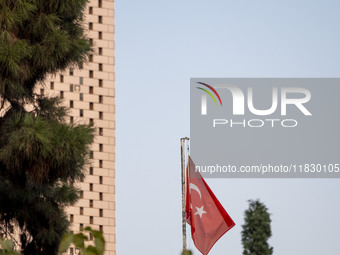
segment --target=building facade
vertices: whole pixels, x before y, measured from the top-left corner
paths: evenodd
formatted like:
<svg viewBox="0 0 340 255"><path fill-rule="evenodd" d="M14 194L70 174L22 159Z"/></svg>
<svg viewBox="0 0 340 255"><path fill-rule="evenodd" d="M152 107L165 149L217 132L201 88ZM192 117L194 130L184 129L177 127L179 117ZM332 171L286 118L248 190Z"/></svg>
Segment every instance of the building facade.
<svg viewBox="0 0 340 255"><path fill-rule="evenodd" d="M82 231L87 226L102 231L106 242L106 250L105 255L116 255L115 216L115 68L114 35L115 28L114 21L114 0L90 0L86 9L85 25L88 29L88 37L94 51L89 58L89 62L84 64L83 69L75 69L71 68L59 74L51 76L38 88L38 93L52 96L59 95L69 109L68 122L73 123L93 123L96 129L95 139L90 152L91 164L87 168L87 175L85 180L77 185L81 190L81 198L76 205L66 209L72 224L71 230L75 233ZM75 248L71 246L67 254L80 254ZM94 237L89 236L90 242Z"/></svg>

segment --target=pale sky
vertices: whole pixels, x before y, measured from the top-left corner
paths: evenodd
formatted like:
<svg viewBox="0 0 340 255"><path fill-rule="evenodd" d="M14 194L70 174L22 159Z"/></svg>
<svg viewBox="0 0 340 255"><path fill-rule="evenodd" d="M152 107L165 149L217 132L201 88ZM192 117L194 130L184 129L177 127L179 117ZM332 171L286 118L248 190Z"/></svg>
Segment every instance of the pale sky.
<svg viewBox="0 0 340 255"><path fill-rule="evenodd" d="M180 254L182 245L181 225L180 137L190 136L189 107L189 78L197 77L340 77L340 35L339 31L340 17L340 2L336 0L270 0L233 0L187 1L139 0L116 0L116 46L117 150L116 167L117 251L117 255L144 254L156 254L169 255ZM272 237L269 242L274 248L274 255L321 255L338 255L340 248L340 179L207 179L208 184L237 225L221 238L208 255L233 254L242 255L241 236L243 213L247 208L247 200L259 198L268 208L272 218ZM193 245L188 231L188 245L196 255L200 254Z"/></svg>

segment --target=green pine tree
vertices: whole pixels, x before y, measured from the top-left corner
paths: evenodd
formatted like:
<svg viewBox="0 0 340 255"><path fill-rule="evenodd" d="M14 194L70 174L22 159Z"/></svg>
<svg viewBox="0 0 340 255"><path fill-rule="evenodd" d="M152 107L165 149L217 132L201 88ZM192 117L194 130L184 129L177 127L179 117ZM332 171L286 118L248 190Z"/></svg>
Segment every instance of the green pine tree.
<svg viewBox="0 0 340 255"><path fill-rule="evenodd" d="M93 127L89 125L73 125L65 123L66 109L61 106L60 98L48 98L34 93L37 84L44 81L48 74L54 74L69 67L81 67L91 50L83 26L83 15L87 0L0 0L0 234L15 240L18 247L24 255L56 255L61 238L67 232L69 224L63 208L75 203L79 197L79 192L74 186L74 182L83 180L85 172L84 167L88 162L89 147L93 140ZM16 238L18 232L20 238Z"/></svg>
<svg viewBox="0 0 340 255"><path fill-rule="evenodd" d="M265 205L258 200L249 200L249 208L245 212L245 222L243 226L242 235L243 255L271 255L273 252L273 248L268 244L268 240L271 236L271 222L270 215Z"/></svg>

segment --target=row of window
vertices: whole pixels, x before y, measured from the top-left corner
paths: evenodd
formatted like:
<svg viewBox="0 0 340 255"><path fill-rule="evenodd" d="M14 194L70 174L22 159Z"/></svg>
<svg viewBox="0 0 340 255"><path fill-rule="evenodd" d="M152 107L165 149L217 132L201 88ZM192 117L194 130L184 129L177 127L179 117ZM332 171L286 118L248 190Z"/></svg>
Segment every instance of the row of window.
<svg viewBox="0 0 340 255"><path fill-rule="evenodd" d="M70 92L74 92L74 91L78 92L80 91L80 87L81 86L77 85L70 84ZM98 97L98 103L102 104L103 102L103 97L104 96L100 95ZM79 100L82 101L83 101L84 95L83 97L83 93L79 93ZM93 86L90 86L89 89L89 94L93 94ZM40 95L44 95L45 93L45 92L44 88L41 88L40 91ZM60 91L60 98L63 99L64 97L64 91ZM70 103L70 107L73 108L73 100L71 100ZM90 104L90 109L93 110L93 102L92 104L92 108ZM52 87L51 85L51 89L54 89L54 82Z"/></svg>
<svg viewBox="0 0 340 255"><path fill-rule="evenodd" d="M98 16L98 23L101 24L103 23L103 17L102 16ZM91 22L89 22L89 30L93 30L93 23Z"/></svg>
<svg viewBox="0 0 340 255"><path fill-rule="evenodd" d="M79 92L80 90L80 85L76 85L70 84L70 92L75 92L73 91ZM104 96L100 95L98 97L99 99L98 101L101 105L103 102L103 97ZM90 86L89 89L89 94L93 94L93 86ZM79 100L82 101L83 101L83 93L79 93ZM60 91L60 98L64 99L64 91ZM45 92L44 88L41 88L40 90L40 94L43 95L45 94ZM52 87L51 85L51 89L54 89L54 82Z"/></svg>
<svg viewBox="0 0 340 255"><path fill-rule="evenodd" d="M99 194L99 200L102 201L103 199L103 194L101 191ZM99 178L99 184L103 184L103 178L101 175ZM83 199L84 197L84 191L80 191L80 198ZM90 187L90 191L93 191L93 185L91 182ZM91 199L90 201L92 201ZM91 205L90 207L92 207Z"/></svg>
<svg viewBox="0 0 340 255"><path fill-rule="evenodd" d="M80 215L84 215L84 208L82 207L78 208L80 209L79 213ZM103 217L103 209L99 209L99 217ZM72 213L70 216L70 222L73 223L74 221L74 216ZM91 215L90 217L92 217Z"/></svg>
<svg viewBox="0 0 340 255"><path fill-rule="evenodd" d="M103 184L103 178L101 175L99 178L99 184ZM92 191L93 191L93 183L90 183L89 186L89 190ZM102 193L99 193L99 198L101 201L103 197Z"/></svg>
<svg viewBox="0 0 340 255"><path fill-rule="evenodd" d="M103 17L102 16L98 16L98 23L101 24L103 23ZM93 30L93 23L91 22L89 22L89 30Z"/></svg>
<svg viewBox="0 0 340 255"><path fill-rule="evenodd" d="M84 226L82 223L78 226L80 227L79 230L82 231L84 230ZM99 231L103 232L103 227L101 224L99 227ZM90 216L90 224L93 224L93 218L94 217Z"/></svg>
<svg viewBox="0 0 340 255"><path fill-rule="evenodd" d="M89 78L93 78L94 77L94 73L93 70L89 70ZM99 71L103 71L103 64L101 63L99 63L98 66ZM102 87L103 80L102 79L98 79L98 86L101 87ZM63 83L64 81L64 75L60 75L60 82ZM80 82L79 82L81 86L83 83L83 77L80 77ZM51 89L54 89L54 82L51 82ZM102 55L102 50L100 50L101 54L99 55ZM73 75L72 73L71 77ZM103 48L98 48L101 49Z"/></svg>
<svg viewBox="0 0 340 255"><path fill-rule="evenodd" d="M99 128L99 135L102 136L103 134L103 128ZM71 124L74 123L74 117L72 116L70 116L70 122ZM83 117L84 113L83 115L83 109L80 109L79 112L80 112L79 115L81 117ZM103 117L103 113L101 112L99 112L99 119L101 119L102 121ZM89 120L89 123L92 125L94 125L94 121L91 117Z"/></svg>
<svg viewBox="0 0 340 255"><path fill-rule="evenodd" d="M103 194L101 191L99 194L99 200L102 201L103 199ZM92 208L93 208L93 200L89 200L89 207ZM80 193L80 198L84 198L84 193L82 190Z"/></svg>
<svg viewBox="0 0 340 255"><path fill-rule="evenodd" d="M76 91L76 92L80 91L80 85L78 85L70 84L70 92L72 92ZM89 86L89 94L93 94L94 93L93 86ZM103 96L101 95L99 95L99 103L103 103ZM83 93L80 93L80 101L84 100L83 99ZM63 98L63 93L61 96L61 98ZM63 91L60 92L64 93L63 92Z"/></svg>
<svg viewBox="0 0 340 255"><path fill-rule="evenodd" d="M93 175L94 173L93 167L89 167L89 175ZM102 168L103 168L103 160L99 160L99 167ZM99 183L102 184L103 178L101 175L99 178ZM90 151L90 159L91 157L91 152L93 155L93 151ZM91 189L91 186L90 187Z"/></svg>
<svg viewBox="0 0 340 255"><path fill-rule="evenodd" d="M84 230L84 224L80 223L79 226L79 230L82 231ZM90 224L94 224L93 216L90 216L89 219ZM99 225L99 231L103 232L103 226L101 225ZM70 217L70 221L73 222L73 219L74 217L71 213Z"/></svg>
<svg viewBox="0 0 340 255"><path fill-rule="evenodd" d="M81 231L85 230L83 229L84 225L85 224L81 223L79 225L79 230ZM74 221L74 215L72 214L70 214L70 222L73 223ZM93 221L94 223L93 219L93 216L90 216L89 219L90 224L94 224ZM103 233L103 226L101 225L99 225L99 231L102 231ZM104 216L99 216L102 217Z"/></svg>
<svg viewBox="0 0 340 255"><path fill-rule="evenodd" d="M91 102L89 104L89 110L94 110L94 104L95 103ZM70 100L70 108L73 108L74 106L74 101L72 100ZM99 103L103 103L103 97L101 96L99 96ZM60 93L60 98L64 98L64 93L62 90ZM102 112L98 112L100 113L98 114L103 116L103 113ZM82 97L81 95L81 100L79 101L83 101L82 98L83 100L83 95ZM80 94L82 95L82 93Z"/></svg>
<svg viewBox="0 0 340 255"><path fill-rule="evenodd" d="M102 79L98 79L98 85L99 87L103 87L103 81ZM79 85L84 85L83 84L83 77L79 77ZM52 89L53 91L54 87L54 82L52 82L54 81L50 82L50 89ZM64 76L62 75L60 75L60 82L63 83L64 81ZM93 88L91 85L90 88L92 87L92 90ZM93 90L92 93L90 92L92 94L93 94ZM78 86L78 85L74 85L77 86ZM93 71L92 72L93 74Z"/></svg>
<svg viewBox="0 0 340 255"><path fill-rule="evenodd" d="M89 8L89 14L93 14L93 8L91 5ZM101 8L102 6L102 0L98 0L98 7Z"/></svg>

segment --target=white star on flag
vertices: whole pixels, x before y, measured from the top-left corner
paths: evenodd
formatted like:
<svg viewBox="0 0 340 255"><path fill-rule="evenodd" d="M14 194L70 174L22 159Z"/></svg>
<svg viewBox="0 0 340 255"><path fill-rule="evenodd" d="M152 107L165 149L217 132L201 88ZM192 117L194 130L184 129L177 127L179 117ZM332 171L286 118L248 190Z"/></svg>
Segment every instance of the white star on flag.
<svg viewBox="0 0 340 255"><path fill-rule="evenodd" d="M202 215L206 213L208 213L203 210L204 205L201 206L203 207L198 208L197 206L196 208L197 210L195 214L193 215L199 215L201 219L202 217Z"/></svg>

